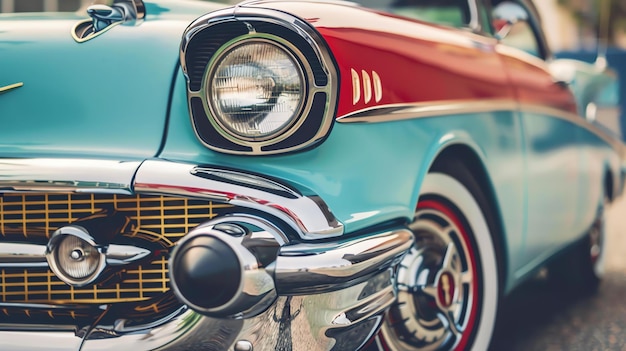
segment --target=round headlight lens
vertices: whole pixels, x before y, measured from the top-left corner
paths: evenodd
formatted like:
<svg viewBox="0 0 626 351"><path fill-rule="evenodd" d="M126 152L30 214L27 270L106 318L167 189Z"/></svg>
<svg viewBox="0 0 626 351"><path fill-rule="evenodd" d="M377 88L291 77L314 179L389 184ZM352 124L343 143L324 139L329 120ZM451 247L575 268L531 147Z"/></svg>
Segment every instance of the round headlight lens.
<svg viewBox="0 0 626 351"><path fill-rule="evenodd" d="M295 57L286 49L270 41L260 39L237 43L225 51L214 65L207 81L209 105L218 124L231 135L248 140L259 141L270 139L279 135L291 126L298 117L303 105L306 89L302 70Z"/></svg>

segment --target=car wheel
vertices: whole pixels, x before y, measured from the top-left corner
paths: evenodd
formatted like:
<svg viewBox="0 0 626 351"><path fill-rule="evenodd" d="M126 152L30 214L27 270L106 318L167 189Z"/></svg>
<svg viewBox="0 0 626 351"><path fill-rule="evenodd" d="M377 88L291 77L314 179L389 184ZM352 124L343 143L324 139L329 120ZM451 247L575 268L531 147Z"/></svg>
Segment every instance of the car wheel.
<svg viewBox="0 0 626 351"><path fill-rule="evenodd" d="M588 295L597 291L604 273L605 258L606 216L609 202L606 197L600 206L599 206L596 217L585 236L568 251L549 266L549 272L551 281L555 284L557 288L572 292L578 295Z"/></svg>
<svg viewBox="0 0 626 351"><path fill-rule="evenodd" d="M379 349L396 351L449 350L487 350L491 339L499 300L498 277L494 247L488 223L477 198L484 200L482 193L467 171L457 165L451 169L459 173L458 177L449 174L434 172L426 176L413 221L409 226L415 236L415 244L398 266L397 275L398 299L387 313L376 342ZM463 183L458 180L463 178L471 180Z"/></svg>

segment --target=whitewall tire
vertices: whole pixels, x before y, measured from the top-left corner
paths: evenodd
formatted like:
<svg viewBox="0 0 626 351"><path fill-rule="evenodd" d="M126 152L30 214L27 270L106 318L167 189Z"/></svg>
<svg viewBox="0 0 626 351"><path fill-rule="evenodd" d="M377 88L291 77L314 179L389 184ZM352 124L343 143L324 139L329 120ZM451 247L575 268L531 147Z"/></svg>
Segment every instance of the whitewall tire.
<svg viewBox="0 0 626 351"><path fill-rule="evenodd" d="M395 351L463 350L488 350L496 319L499 296L499 288L497 264L490 228L479 202L485 199L474 181L464 183L455 178L468 178L468 172L459 177L439 172L427 174L423 183L414 218L410 226L415 236L415 245L399 265L396 276L396 283L398 287L398 298L387 314L376 341L380 349Z"/></svg>

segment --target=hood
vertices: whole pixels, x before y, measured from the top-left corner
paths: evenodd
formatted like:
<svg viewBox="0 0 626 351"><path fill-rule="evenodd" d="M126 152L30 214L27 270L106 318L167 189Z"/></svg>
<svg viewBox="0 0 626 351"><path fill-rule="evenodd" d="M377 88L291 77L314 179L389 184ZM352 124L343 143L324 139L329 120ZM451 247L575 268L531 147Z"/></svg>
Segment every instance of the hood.
<svg viewBox="0 0 626 351"><path fill-rule="evenodd" d="M192 20L203 14L225 6L209 2L176 0L170 1L146 2L146 17L143 23L133 26L119 25L86 42L78 43L71 37L71 30L76 23L88 17L71 13L17 14L0 15L0 88L23 82L21 87L0 92L0 157L93 157L126 159L151 157L156 154L161 144L167 122L168 103L174 74L178 73L179 47L183 31Z"/></svg>

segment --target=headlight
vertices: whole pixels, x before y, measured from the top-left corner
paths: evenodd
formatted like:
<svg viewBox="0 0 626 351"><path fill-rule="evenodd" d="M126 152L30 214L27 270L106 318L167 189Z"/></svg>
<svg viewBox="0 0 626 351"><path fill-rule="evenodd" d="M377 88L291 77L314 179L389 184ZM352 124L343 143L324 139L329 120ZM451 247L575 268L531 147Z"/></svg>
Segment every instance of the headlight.
<svg viewBox="0 0 626 351"><path fill-rule="evenodd" d="M193 129L200 142L212 150L228 154L247 155L263 155L282 154L311 148L321 144L328 137L336 116L339 92L339 78L336 64L324 38L307 22L282 12L264 9L261 16L255 13L244 14L252 8L238 9L235 17L232 8L201 16L186 29L181 44L181 67L187 81L187 99Z"/></svg>
<svg viewBox="0 0 626 351"><path fill-rule="evenodd" d="M50 267L59 278L68 284L77 287L84 286L92 282L97 278L104 268L106 264L106 257L104 253L100 252L91 236L81 227L77 226L68 226L57 230L52 236L47 247L46 256Z"/></svg>
<svg viewBox="0 0 626 351"><path fill-rule="evenodd" d="M237 42L225 48L215 59L208 72L206 81L207 103L216 123L229 135L239 139L254 141L261 141L274 138L285 132L296 122L302 110L307 92L303 70L298 61L288 49L277 43L263 38L256 38Z"/></svg>

